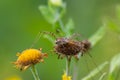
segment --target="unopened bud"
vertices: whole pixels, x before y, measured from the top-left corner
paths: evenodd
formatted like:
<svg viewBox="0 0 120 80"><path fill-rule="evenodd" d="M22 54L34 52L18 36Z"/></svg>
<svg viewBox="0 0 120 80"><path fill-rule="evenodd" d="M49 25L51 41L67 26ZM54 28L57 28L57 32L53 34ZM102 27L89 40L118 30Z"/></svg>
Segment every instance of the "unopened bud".
<svg viewBox="0 0 120 80"><path fill-rule="evenodd" d="M62 6L63 2L62 0L49 0L50 4L54 5L55 6Z"/></svg>

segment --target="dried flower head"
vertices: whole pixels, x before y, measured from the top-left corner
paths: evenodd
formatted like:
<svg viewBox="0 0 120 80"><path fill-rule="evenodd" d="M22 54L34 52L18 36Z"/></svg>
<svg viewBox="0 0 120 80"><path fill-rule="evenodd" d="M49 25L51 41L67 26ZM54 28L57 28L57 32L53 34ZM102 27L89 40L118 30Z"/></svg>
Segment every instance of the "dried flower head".
<svg viewBox="0 0 120 80"><path fill-rule="evenodd" d="M72 76L67 76L67 75L64 71L64 74L62 76L62 80L72 80L71 77Z"/></svg>
<svg viewBox="0 0 120 80"><path fill-rule="evenodd" d="M34 49L28 49L24 50L21 54L19 53L17 54L18 58L16 62L13 63L17 66L15 67L19 68L21 70L25 70L32 65L34 65L40 62L43 62L44 61L43 58L48 56L47 55L45 52L44 55L41 51L41 48L40 50Z"/></svg>
<svg viewBox="0 0 120 80"><path fill-rule="evenodd" d="M66 38L59 38L56 40L56 44L55 48L56 52L66 55L75 55L79 53L81 49L82 48L80 44L82 44L80 42Z"/></svg>
<svg viewBox="0 0 120 80"><path fill-rule="evenodd" d="M54 46L55 51L59 56L57 57L61 57L61 55L64 56L75 56L79 54L81 51L82 55L90 49L91 45L91 44L88 40L78 41L67 38L63 38L65 37L61 38L57 38L55 43L57 44Z"/></svg>
<svg viewBox="0 0 120 80"><path fill-rule="evenodd" d="M82 42L81 40L81 45L82 47L81 52L83 53L87 52L90 48L91 47L91 43L87 40L83 40Z"/></svg>

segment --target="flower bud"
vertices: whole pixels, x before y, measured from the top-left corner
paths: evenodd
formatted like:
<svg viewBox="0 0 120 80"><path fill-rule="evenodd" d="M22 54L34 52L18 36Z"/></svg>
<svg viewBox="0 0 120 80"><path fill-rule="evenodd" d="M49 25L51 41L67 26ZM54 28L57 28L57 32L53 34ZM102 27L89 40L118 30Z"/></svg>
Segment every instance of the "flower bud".
<svg viewBox="0 0 120 80"><path fill-rule="evenodd" d="M50 4L54 5L55 6L62 6L63 2L62 0L49 0Z"/></svg>

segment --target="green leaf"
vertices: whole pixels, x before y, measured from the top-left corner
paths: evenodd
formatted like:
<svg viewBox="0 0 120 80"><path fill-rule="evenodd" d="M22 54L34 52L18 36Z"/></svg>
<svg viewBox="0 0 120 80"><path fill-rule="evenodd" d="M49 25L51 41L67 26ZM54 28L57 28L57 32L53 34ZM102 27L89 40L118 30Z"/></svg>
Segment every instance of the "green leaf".
<svg viewBox="0 0 120 80"><path fill-rule="evenodd" d="M43 37L47 39L53 44L54 44L54 39L49 35L44 35Z"/></svg>
<svg viewBox="0 0 120 80"><path fill-rule="evenodd" d="M117 22L116 24L113 20L109 19L107 25L108 23L108 26L111 30L116 32L119 33L120 33L120 29L117 24Z"/></svg>
<svg viewBox="0 0 120 80"><path fill-rule="evenodd" d="M116 55L112 58L112 59L110 63L110 68L109 73L108 80L115 80L115 76L114 71L119 68L120 68L120 53Z"/></svg>
<svg viewBox="0 0 120 80"><path fill-rule="evenodd" d="M119 4L116 8L116 14L120 21L120 6Z"/></svg>
<svg viewBox="0 0 120 80"><path fill-rule="evenodd" d="M69 19L66 25L65 26L65 31L67 36L70 37L73 32L74 28L74 23L72 19Z"/></svg>
<svg viewBox="0 0 120 80"><path fill-rule="evenodd" d="M91 41L92 47L96 45L96 43L100 41L103 37L105 33L105 26L101 26L103 27L100 27L96 33L91 37L89 39L90 43Z"/></svg>
<svg viewBox="0 0 120 80"><path fill-rule="evenodd" d="M117 68L120 68L120 53L118 54L112 58L110 65L110 74L114 72L113 71Z"/></svg>
<svg viewBox="0 0 120 80"><path fill-rule="evenodd" d="M119 32L119 29L116 23L111 20L110 22L110 19L108 25L110 29L116 32Z"/></svg>
<svg viewBox="0 0 120 80"><path fill-rule="evenodd" d="M114 78L113 74L109 74L108 79L109 80L115 80L115 76Z"/></svg>
<svg viewBox="0 0 120 80"><path fill-rule="evenodd" d="M40 7L39 5L39 10L40 10L42 14L45 18L50 24L53 24L58 20L60 16L58 12L54 10L55 11L51 11L51 9L49 7L42 5Z"/></svg>
<svg viewBox="0 0 120 80"><path fill-rule="evenodd" d="M115 22L117 21L110 18L108 18L107 23L108 27L113 31L118 32L116 33L120 33L120 26L119 28L120 24L119 26L120 18L120 6L119 4L116 8L116 15L119 20L119 22Z"/></svg>
<svg viewBox="0 0 120 80"><path fill-rule="evenodd" d="M104 73L100 76L99 80L103 80L103 79L106 74L106 72Z"/></svg>
<svg viewBox="0 0 120 80"><path fill-rule="evenodd" d="M98 71L100 71L109 63L107 61L105 62L99 66L89 73L86 77L82 78L82 80L88 80L94 76L98 73L100 72Z"/></svg>

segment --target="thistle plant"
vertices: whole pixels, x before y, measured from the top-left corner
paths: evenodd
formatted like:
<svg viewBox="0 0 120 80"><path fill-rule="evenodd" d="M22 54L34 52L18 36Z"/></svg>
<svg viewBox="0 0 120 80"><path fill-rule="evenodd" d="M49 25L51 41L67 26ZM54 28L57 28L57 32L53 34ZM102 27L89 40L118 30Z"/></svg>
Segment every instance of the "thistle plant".
<svg viewBox="0 0 120 80"><path fill-rule="evenodd" d="M53 32L54 32L58 29L59 29L61 34L60 36L64 37L69 38L75 33L74 30L75 28L73 20L70 18L69 18L67 23L64 23L62 19L63 19L64 15L65 13L66 15L66 7L67 3L62 1L63 0L48 0L48 4L46 5L40 5L39 8L41 12L44 17L48 22L49 23L52 25ZM92 71L86 76L81 80L88 80L95 76L98 73L107 65L109 64L113 65L114 67L113 72L116 66L120 66L117 64L120 64L119 60L120 58L117 58L120 57L119 55L118 57L113 57L112 61L106 61L102 64ZM88 38L88 40L91 44L91 48L93 48L104 36L106 32L106 29L107 23L104 22L104 23L92 36ZM66 71L63 76L67 75L66 76L67 78L63 78L63 80L70 80L72 79L68 79L70 76L71 75L70 72L71 68L70 70L71 57L69 60L66 56L67 60L66 58ZM79 61L78 59L76 63L74 63L74 68L73 73L72 80L78 80L80 79L77 79L79 73L75 71L78 71L79 67L78 68ZM107 73L109 74L108 80L115 80L117 79L113 79L111 70L110 73L106 72L101 73L101 75L98 80L103 80ZM55 40L48 35L43 36L45 37L49 40L54 44L54 42ZM112 27L114 26L110 27L114 30L116 30L118 33L118 27ZM112 64L116 61L117 59L118 63L117 62L115 66L114 64ZM118 7L117 9L118 11L116 12L120 12L119 10L120 10ZM81 58L81 55L78 55L79 59ZM111 67L113 66L110 66L110 71L111 69ZM114 58L115 58L115 60L114 62ZM118 13L117 15L119 15ZM79 54L81 54L80 52Z"/></svg>
<svg viewBox="0 0 120 80"><path fill-rule="evenodd" d="M53 31L54 32L58 29L60 29L60 33L63 33L59 36L62 36L66 38L70 38L75 32L74 31L75 28L73 20L71 18L67 20L69 21L65 24L62 19L63 18L65 13L66 13L66 2L64 2L61 0L48 0L48 4L46 5L40 5L39 8L41 12L44 17L48 22L49 23L52 25ZM90 42L92 46L93 47L97 42L101 40L105 33L105 26L101 27L100 28L93 36L88 39ZM70 70L71 56L69 56L65 55L66 59L66 75L69 76L70 76ZM54 41L56 41L49 36L49 35L46 35L44 36L54 44ZM77 68L77 64L79 64L77 60L77 63L75 65L75 69ZM78 58L80 58L81 55L77 57ZM58 25L59 23L59 27ZM79 54L81 54L80 52ZM75 77L77 77L76 75Z"/></svg>
<svg viewBox="0 0 120 80"><path fill-rule="evenodd" d="M62 20L62 18L66 11L66 3L61 0L48 0L48 5L47 6L43 5L40 5L39 8L41 12L45 18L52 26L53 30L57 30L57 28L60 29L60 33L62 33L62 35L60 36L70 37L74 28L73 25L74 25L72 19L69 19L67 24L65 26ZM66 73L68 77L69 75L70 70L70 66L71 58L67 56L66 56ZM52 39L51 38L49 35L44 36L54 44L54 40ZM58 23L59 27L56 26Z"/></svg>

